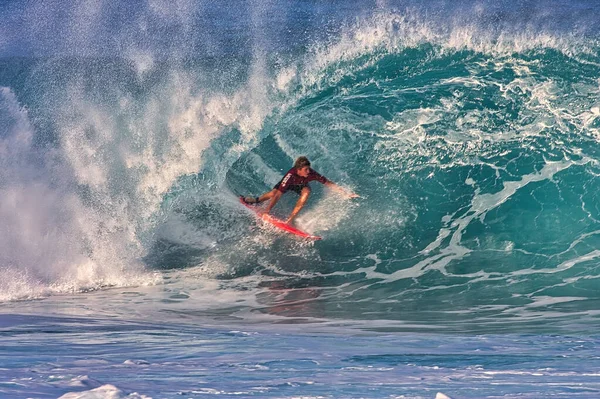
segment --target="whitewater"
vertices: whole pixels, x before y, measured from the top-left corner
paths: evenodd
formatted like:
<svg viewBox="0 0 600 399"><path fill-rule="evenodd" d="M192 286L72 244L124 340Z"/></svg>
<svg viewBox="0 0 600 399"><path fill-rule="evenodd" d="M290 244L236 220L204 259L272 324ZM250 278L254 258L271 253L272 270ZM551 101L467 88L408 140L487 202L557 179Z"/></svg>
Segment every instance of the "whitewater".
<svg viewBox="0 0 600 399"><path fill-rule="evenodd" d="M600 318L600 152L600 8L594 1L471 1L281 2L235 1L227 3L149 0L137 3L94 0L70 2L56 1L3 2L0 31L0 397L5 398L193 398L211 396L294 398L597 398L600 394L600 364L597 353ZM277 183L299 155L308 155L315 170L362 197L349 200L313 181L309 202L296 219L297 227L324 238L316 242L301 240L265 225L237 201L237 194L258 196ZM288 192L273 211L285 218L298 197Z"/></svg>

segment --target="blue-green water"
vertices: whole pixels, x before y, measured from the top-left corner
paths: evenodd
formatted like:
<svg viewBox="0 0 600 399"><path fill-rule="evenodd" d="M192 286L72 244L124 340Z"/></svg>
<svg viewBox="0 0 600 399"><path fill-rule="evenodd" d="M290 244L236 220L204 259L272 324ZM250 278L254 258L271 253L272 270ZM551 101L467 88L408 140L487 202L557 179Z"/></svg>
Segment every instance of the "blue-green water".
<svg viewBox="0 0 600 399"><path fill-rule="evenodd" d="M202 259L232 265L226 275L266 274L287 287L319 287L325 317L360 319L431 319L430 311L450 322L538 324L545 312L555 321L571 321L574 310L593 324L598 292L595 288L598 252L597 161L596 150L599 121L597 48L593 41L583 42L538 37L480 38L454 43L455 38L404 37L411 24L394 15L377 18L375 25L353 32L354 40L347 39L317 54L314 59L335 59L324 65L304 65L282 101L290 101L266 120L253 138L252 150L228 159L235 133L216 139L205 157L207 164L199 176L181 180L177 190L202 192L193 202L173 208L213 241L214 246L189 260L191 265ZM364 196L353 203L313 186L313 200L297 221L301 227L323 235L325 240L308 246L275 234L265 242L242 230L214 220L229 220L232 204L223 206L222 185L202 187L202 181L221 183L232 191L257 195L269 189L301 153L310 155L317 170ZM279 208L282 216L291 209L295 197ZM168 253L171 257L186 254L184 246ZM369 38L362 48L356 36Z"/></svg>
<svg viewBox="0 0 600 399"><path fill-rule="evenodd" d="M160 371L183 354L167 340L187 340L200 346L188 328L199 325L209 341L232 329L263 335L247 343L249 348L274 345L279 349L256 361L270 371L275 354L318 346L301 332L326 333L339 351L331 365L317 351L286 369L290 375L314 361L317 388L255 390L251 382L239 385L246 396L290 397L302 393L340 397L389 397L393 394L432 398L447 385L460 397L541 397L595 397L598 368L588 346L594 347L599 311L600 210L597 195L600 184L600 53L598 7L594 2L414 2L235 2L226 4L148 1L134 7L122 2L29 2L0 5L6 20L0 43L0 303L7 349L0 354L7 362L4 394L55 397L77 386L90 389L122 381L95 362L85 364L103 380L76 379L78 363L56 362L69 371L56 385L48 358L34 356L44 343L43 330L55 338L71 333L71 315L83 326L99 325L100 335L70 335L63 345L89 344L94 351L77 350L75 356L92 358L133 350L139 337L141 356ZM299 240L263 225L237 201L236 194L258 195L272 188L299 155L307 155L318 172L362 197L350 201L314 182L309 202L296 219L298 227L324 237L316 243ZM336 392L319 387L350 362L384 371L370 384ZM224 393L217 388L194 390L193 374L183 378L179 392L162 390L163 382L117 386L124 398L136 391L154 397ZM229 338L207 361L234 354L254 359ZM482 391L471 390L476 381L514 375L508 390L494 390L495 379ZM105 342L127 332L130 321L134 326L124 345L102 355ZM290 212L297 197L290 192L273 211L282 218ZM29 385L24 376L40 361L44 377ZM406 339L422 350L389 349ZM229 384L226 373L214 372L211 384ZM401 376L407 380L389 391L382 387ZM547 389L533 390L540 369ZM26 350L12 344L34 333ZM540 358L518 358L530 345ZM426 374L425 392L410 380ZM430 367L446 367L454 377L432 372ZM568 357L581 340L587 350ZM50 316L49 321L34 322L36 314ZM462 346L460 340L492 343ZM287 337L284 346L274 344L280 335ZM153 356L153 344L167 347ZM563 371L555 359L566 355ZM364 353L352 353L352 346L364 347ZM337 387L351 380L344 374Z"/></svg>

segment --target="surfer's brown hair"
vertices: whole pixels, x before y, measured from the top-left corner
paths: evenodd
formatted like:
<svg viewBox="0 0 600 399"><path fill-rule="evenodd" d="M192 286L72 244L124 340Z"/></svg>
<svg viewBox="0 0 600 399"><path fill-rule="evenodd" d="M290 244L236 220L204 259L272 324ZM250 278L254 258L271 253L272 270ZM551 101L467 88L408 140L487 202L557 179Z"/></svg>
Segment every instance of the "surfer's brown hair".
<svg viewBox="0 0 600 399"><path fill-rule="evenodd" d="M306 156L301 156L297 158L294 164L294 168L299 169L304 168L302 167L309 166L309 168L311 164L310 162Z"/></svg>

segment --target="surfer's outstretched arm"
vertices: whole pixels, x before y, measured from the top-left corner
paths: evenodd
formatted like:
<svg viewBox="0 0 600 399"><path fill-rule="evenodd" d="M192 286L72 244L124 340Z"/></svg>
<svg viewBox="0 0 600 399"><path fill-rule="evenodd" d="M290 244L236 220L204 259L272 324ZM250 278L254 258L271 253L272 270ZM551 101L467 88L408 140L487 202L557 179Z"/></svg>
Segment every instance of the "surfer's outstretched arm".
<svg viewBox="0 0 600 399"><path fill-rule="evenodd" d="M348 197L349 198L359 198L360 196L330 181L327 181L324 185L332 189L340 194Z"/></svg>

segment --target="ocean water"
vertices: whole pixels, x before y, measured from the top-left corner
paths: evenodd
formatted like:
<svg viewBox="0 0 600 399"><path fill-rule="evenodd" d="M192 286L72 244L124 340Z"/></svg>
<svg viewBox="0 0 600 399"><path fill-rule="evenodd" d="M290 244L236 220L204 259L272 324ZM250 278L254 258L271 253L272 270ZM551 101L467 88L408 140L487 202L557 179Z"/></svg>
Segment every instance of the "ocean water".
<svg viewBox="0 0 600 399"><path fill-rule="evenodd" d="M595 1L283 1L34 1L0 3L0 253L0 398L202 398L206 397L339 398L600 398L600 288L600 5ZM362 197L350 201L314 182L309 202L295 221L300 228L323 237L322 241L308 242L269 228L238 202L236 194L259 195L272 187L299 155L307 155L317 171ZM294 193L284 196L273 212L283 218L296 201Z"/></svg>

